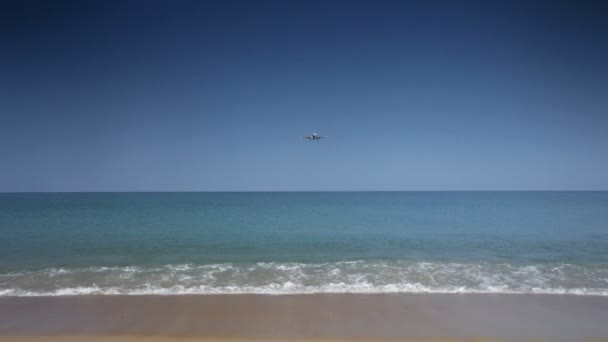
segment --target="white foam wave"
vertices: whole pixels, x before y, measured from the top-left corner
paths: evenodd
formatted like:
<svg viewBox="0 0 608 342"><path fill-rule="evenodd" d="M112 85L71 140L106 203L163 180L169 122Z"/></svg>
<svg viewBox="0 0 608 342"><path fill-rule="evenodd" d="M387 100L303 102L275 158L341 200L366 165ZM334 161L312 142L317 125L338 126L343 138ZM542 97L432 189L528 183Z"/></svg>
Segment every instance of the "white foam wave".
<svg viewBox="0 0 608 342"><path fill-rule="evenodd" d="M0 296L58 296L81 295L171 295L194 294L270 294L359 293L518 293L584 295L608 296L608 265L585 266L569 264L510 265L506 264L476 264L396 261L350 261L342 262L309 264L299 263L212 264L208 265L181 264L156 267L96 267L75 269L53 268L36 271L24 271L0 274Z"/></svg>

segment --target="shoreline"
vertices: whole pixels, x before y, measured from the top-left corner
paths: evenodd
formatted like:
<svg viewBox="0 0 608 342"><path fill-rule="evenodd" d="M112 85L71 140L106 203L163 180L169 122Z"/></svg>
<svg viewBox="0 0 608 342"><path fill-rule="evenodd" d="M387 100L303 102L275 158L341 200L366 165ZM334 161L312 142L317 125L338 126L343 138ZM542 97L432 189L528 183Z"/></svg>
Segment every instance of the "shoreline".
<svg viewBox="0 0 608 342"><path fill-rule="evenodd" d="M483 337L511 341L527 340L578 341L608 337L608 297L594 296L539 294L322 294L276 295L232 294L228 295L102 295L39 297L0 297L0 341L29 341L27 336L53 337L59 339L68 336L94 336L101 341L118 337L137 339L143 336L169 339L191 337L205 340L216 339L258 339L337 340L344 339L371 340L402 340L411 341L446 338L449 342Z"/></svg>
<svg viewBox="0 0 608 342"><path fill-rule="evenodd" d="M204 264L183 263L158 265L93 266L87 267L49 267L40 269L16 271L0 274L0 282L5 285L0 291L0 297L9 297L89 295L206 295L259 294L282 295L317 294L387 294L552 294L608 296L608 290L604 280L608 274L605 266L558 263L531 264L505 263L387 260L345 260L341 261L315 262L227 262Z"/></svg>
<svg viewBox="0 0 608 342"><path fill-rule="evenodd" d="M606 299L608 300L608 295L599 294L546 292L531 293L525 292L418 292L312 292L308 293L304 292L284 293L254 293L244 292L226 293L220 292L218 293L211 292L207 293L130 293L126 294L122 293L88 293L84 294L30 295L0 295L0 300L55 298L59 299L64 298L140 298L148 297L153 298L205 297L246 297L250 296L269 297L290 297L335 296L481 296L524 296L557 297L572 297Z"/></svg>

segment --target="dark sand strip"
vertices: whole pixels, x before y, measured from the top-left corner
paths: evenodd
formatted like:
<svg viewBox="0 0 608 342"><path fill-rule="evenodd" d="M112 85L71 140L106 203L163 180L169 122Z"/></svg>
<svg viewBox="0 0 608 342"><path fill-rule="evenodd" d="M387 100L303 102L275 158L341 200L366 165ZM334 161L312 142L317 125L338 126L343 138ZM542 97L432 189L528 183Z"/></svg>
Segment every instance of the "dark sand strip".
<svg viewBox="0 0 608 342"><path fill-rule="evenodd" d="M74 335L83 336L131 335L189 337L280 339L288 338L309 339L398 339L449 338L455 340L488 337L512 341L524 340L585 341L595 338L608 337L608 297L547 295L422 294L386 294L370 295L348 294L319 294L315 295L287 295L281 296L247 295L169 296L112 296L26 297L0 298L0 336L40 335L45 337Z"/></svg>

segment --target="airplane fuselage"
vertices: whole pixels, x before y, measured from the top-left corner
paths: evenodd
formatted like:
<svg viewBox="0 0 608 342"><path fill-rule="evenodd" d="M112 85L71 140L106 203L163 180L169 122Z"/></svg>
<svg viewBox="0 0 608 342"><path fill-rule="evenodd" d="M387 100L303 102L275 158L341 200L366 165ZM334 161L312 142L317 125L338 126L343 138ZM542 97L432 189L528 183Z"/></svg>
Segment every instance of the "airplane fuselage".
<svg viewBox="0 0 608 342"><path fill-rule="evenodd" d="M324 137L318 135L315 133L310 136L304 136L303 138L309 139L311 141L315 141L319 140Z"/></svg>

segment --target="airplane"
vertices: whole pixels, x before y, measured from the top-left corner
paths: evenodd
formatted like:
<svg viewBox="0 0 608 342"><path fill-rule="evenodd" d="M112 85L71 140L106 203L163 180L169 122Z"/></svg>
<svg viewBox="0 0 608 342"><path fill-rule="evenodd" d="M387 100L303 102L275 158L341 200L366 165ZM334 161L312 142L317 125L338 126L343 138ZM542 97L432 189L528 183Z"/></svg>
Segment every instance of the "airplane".
<svg viewBox="0 0 608 342"><path fill-rule="evenodd" d="M325 138L322 136L320 136L316 133L311 134L313 135L308 136L304 136L301 138L305 138L310 140L311 141L316 141L322 139L320 138Z"/></svg>

